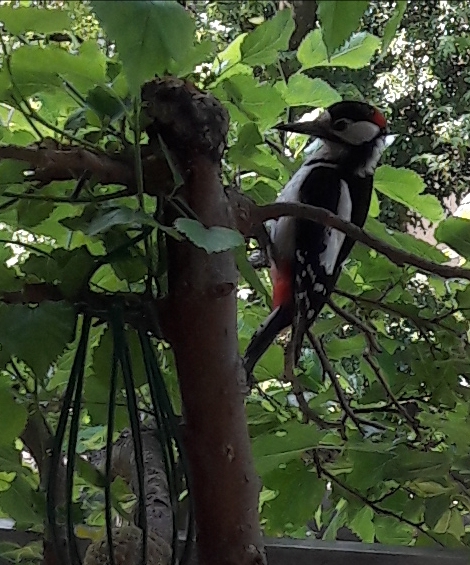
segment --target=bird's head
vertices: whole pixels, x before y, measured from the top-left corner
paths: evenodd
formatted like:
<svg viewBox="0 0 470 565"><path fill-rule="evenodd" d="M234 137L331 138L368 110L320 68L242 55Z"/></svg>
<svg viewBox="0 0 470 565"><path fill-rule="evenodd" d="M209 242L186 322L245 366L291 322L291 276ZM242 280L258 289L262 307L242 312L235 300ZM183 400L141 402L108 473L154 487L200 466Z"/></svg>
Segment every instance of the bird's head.
<svg viewBox="0 0 470 565"><path fill-rule="evenodd" d="M380 111L367 103L354 101L342 101L332 105L323 112L319 117L312 121L298 122L279 125L275 128L282 131L298 133L349 146L359 147L365 145L369 145L376 140L384 141L388 137L392 138L388 141L393 141L393 137L388 135L386 120Z"/></svg>

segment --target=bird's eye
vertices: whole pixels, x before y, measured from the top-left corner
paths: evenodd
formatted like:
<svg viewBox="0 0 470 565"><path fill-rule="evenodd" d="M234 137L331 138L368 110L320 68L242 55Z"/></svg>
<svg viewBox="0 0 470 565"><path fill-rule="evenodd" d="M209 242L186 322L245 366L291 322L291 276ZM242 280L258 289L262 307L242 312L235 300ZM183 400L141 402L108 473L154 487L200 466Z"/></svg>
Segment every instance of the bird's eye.
<svg viewBox="0 0 470 565"><path fill-rule="evenodd" d="M349 122L345 119L338 119L332 126L335 131L344 131L347 127Z"/></svg>

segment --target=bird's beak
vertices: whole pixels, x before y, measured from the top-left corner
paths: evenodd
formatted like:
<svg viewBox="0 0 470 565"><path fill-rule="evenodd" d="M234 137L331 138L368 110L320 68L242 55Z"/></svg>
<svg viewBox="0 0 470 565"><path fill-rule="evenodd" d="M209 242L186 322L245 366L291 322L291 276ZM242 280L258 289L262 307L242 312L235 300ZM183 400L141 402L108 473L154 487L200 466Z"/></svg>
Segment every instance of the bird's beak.
<svg viewBox="0 0 470 565"><path fill-rule="evenodd" d="M282 124L275 126L275 129L282 131L308 135L312 137L327 138L331 138L331 131L327 124L325 120L317 119L318 120L310 121Z"/></svg>
<svg viewBox="0 0 470 565"><path fill-rule="evenodd" d="M328 112L326 111L313 120L293 123L281 124L275 127L279 130L289 132L309 135L311 137L335 141L335 139L331 127L331 118Z"/></svg>

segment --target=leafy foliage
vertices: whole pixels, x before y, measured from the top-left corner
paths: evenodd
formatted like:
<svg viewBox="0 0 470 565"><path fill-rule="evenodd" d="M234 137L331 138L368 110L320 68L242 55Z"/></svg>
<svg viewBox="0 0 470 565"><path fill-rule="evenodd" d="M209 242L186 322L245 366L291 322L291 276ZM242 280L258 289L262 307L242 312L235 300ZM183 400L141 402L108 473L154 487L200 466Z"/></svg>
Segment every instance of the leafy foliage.
<svg viewBox="0 0 470 565"><path fill-rule="evenodd" d="M109 2L91 2L92 8L57 2L48 7L1 5L3 61L0 77L0 156L4 147L78 146L93 151L102 150L115 159L140 160L137 144L146 144L137 96L144 81L167 72L184 77L211 91L230 112L231 126L223 173L228 183L238 179L241 189L259 204L271 202L299 164L304 141L293 135L286 140L270 129L289 114L299 115L309 108L323 108L353 92L386 106L391 98L391 127L398 126L400 137L390 149L389 163L377 170L374 202L366 230L399 248L442 263L448 259L441 250L387 225L390 202L439 225L435 237L467 260L470 255L467 219L444 219L443 205L429 190L432 177L452 184L457 169L448 160L450 146L466 155L468 136L455 128L454 117L463 115L468 89L465 70L459 78L457 99L440 92L452 118L437 132L430 116L422 117L432 93L425 84L415 109L427 138L409 141L419 126L398 111L404 95L390 74L390 66L407 67L411 58L424 59L415 41L413 54L397 48L404 32L410 44L425 17L403 1L378 16L376 3L360 1L319 1L319 26L307 33L294 53L289 46L296 23L289 8L270 15L266 2L193 3L194 15L175 2ZM313 349L305 349L295 388L283 382L282 339L266 353L255 372L261 387L246 401L256 463L265 487L261 497L263 526L268 535L306 536L307 530L324 539L336 539L346 527L362 541L410 545L470 546L468 527L469 496L469 282L442 279L397 266L375 252L357 245L334 294L334 307L326 308L314 329L334 369L336 380L331 381ZM76 311L66 301L20 300L18 293L51 286L75 304L93 292L100 296L127 292L140 299L149 279L157 281L161 294L165 291L166 256L161 244L165 237L185 237L210 253L234 249L240 271L239 330L241 349L268 311L268 274L255 271L247 260L240 234L222 227L207 228L193 218L180 218L173 227L158 222L159 202L149 195L131 195L116 184L100 184L92 177L76 179L34 178L28 164L9 158L0 162L1 281L0 328L0 411L7 416L0 442L0 510L22 527L41 526L44 503L38 489L38 477L20 451L29 414L40 411L51 425L57 422L57 400L62 399L77 342L75 335ZM85 369L85 396L77 450L79 454L103 448L112 340L106 327L92 327ZM454 24L440 29L438 8L431 7L433 43L426 53L440 77L463 57L468 41ZM74 508L86 525L103 526L103 516L96 508L97 481L83 464ZM175 405L179 406L174 362L166 344L154 345ZM136 334L130 328L128 338L140 403L148 402ZM117 411L116 432L128 425L124 411ZM459 4L448 8L460 18L467 8ZM68 40L53 42L52 32L67 33ZM116 402L125 402L122 381ZM380 80L388 86L381 92L373 84ZM355 417L345 415L345 401Z"/></svg>

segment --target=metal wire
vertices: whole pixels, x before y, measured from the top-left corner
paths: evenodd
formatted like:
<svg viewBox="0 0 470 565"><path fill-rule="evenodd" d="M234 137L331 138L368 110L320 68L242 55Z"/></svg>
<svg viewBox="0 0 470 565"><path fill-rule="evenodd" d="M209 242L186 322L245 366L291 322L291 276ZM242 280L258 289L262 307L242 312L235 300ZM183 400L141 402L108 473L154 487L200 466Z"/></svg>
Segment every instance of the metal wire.
<svg viewBox="0 0 470 565"><path fill-rule="evenodd" d="M82 565L74 533L73 512L73 498L74 476L87 348L92 319L90 315L84 315L79 342L64 395L62 407L52 448L47 485L47 518L56 552L62 562L68 562L72 565ZM158 432L164 467L167 478L172 514L172 565L178 562L183 565L189 561L194 534L194 524L186 457L180 435L178 420L174 412L151 339L144 330L138 330L140 343L154 416ZM138 507L136 525L142 530L141 565L146 565L148 550L148 530L146 505L144 455L138 404L134 381L131 359L122 310L114 306L110 312L109 325L113 338L113 347L108 404L104 496L105 502L106 535L110 565L115 565L116 561L114 553L112 519L112 502L111 481L113 442L119 367L122 372L136 465ZM68 558L61 542L57 517L59 477L63 476L62 471L62 450L66 435L69 417L70 421L65 474L65 530ZM178 553L178 536L177 513L182 485L181 478L188 492L189 506L185 544L180 557ZM179 471L177 457L179 457L183 473Z"/></svg>
<svg viewBox="0 0 470 565"><path fill-rule="evenodd" d="M170 497L174 517L172 565L176 562L176 552L178 540L178 533L176 521L176 514L178 503L178 492L176 463L174 457L172 442L174 441L177 450L181 459L189 502L189 509L184 548L179 563L183 565L189 561L191 554L194 531L194 525L192 501L190 490L189 468L183 444L180 435L179 427L155 353L149 336L143 330L139 330L139 337L146 366L150 392L155 412L161 413L163 430L162 430L167 442L168 462L164 462L169 483Z"/></svg>
<svg viewBox="0 0 470 565"><path fill-rule="evenodd" d="M62 446L64 442L69 414L73 402L73 411L77 413L76 406L77 395L73 396L79 384L81 389L83 381L83 376L89 333L91 325L91 318L85 314L82 325L80 339L74 359L65 393L51 452L46 491L46 505L47 521L52 533L53 542L56 552L63 562L67 562L59 534L59 530L57 522L57 501L58 479L63 476L61 470ZM72 565L77 564L77 556L71 547L70 537L74 538L73 531L73 523L70 529L71 515L71 504L70 473L69 466L71 467L72 479L73 484L73 468L67 460L66 485L67 531L67 544L73 557ZM77 401L80 402L81 391ZM78 419L80 408L78 404Z"/></svg>
<svg viewBox="0 0 470 565"><path fill-rule="evenodd" d="M115 560L112 530L111 475L112 456L113 448L113 439L115 415L116 403L117 379L118 369L118 359L115 346L113 348L112 364L110 378L110 387L108 405L107 432L106 447L105 478L105 510L106 532L109 554L110 565L115 565Z"/></svg>
<svg viewBox="0 0 470 565"><path fill-rule="evenodd" d="M137 525L142 531L142 559L141 564L146 565L147 557L147 547L148 543L147 534L147 523L145 485L144 479L145 475L142 440L137 401L134 385L130 355L124 329L124 323L121 310L116 307L113 312L112 327L114 339L114 347L122 369L127 400L127 405L133 442L137 473L138 493L138 514Z"/></svg>

